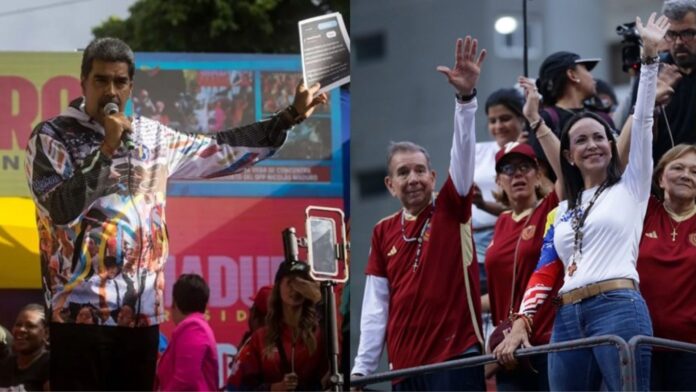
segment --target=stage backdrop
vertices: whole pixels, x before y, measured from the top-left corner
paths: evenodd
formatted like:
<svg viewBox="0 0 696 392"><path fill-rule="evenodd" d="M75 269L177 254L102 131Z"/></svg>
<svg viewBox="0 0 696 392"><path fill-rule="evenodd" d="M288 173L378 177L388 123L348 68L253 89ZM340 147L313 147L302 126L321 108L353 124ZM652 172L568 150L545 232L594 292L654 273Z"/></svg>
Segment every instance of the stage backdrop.
<svg viewBox="0 0 696 392"><path fill-rule="evenodd" d="M171 181L168 190L167 218L170 237L170 254L166 269L166 308L171 307L171 287L179 274L189 272L200 273L210 284L209 319L219 343L222 380L228 375L226 366L247 326L250 299L259 287L273 283L274 274L283 257L281 230L294 225L303 236L304 210L308 204L344 208L345 174L347 159L348 130L341 127L349 113L342 113L340 93L335 89L330 95L329 105L319 109L314 116L294 129L285 145L275 157L241 174L212 181ZM134 90L128 111L152 118L179 130L209 133L255 121L284 108L292 102L295 87L301 77L300 56L251 55L170 54L136 53L137 65ZM24 174L24 150L32 129L39 121L58 114L73 99L81 95L79 76L81 53L0 53L0 208L3 212L0 221L0 290L40 288L38 248L33 212ZM174 326L170 320L162 325L162 331L168 338ZM15 316L3 314L2 321Z"/></svg>

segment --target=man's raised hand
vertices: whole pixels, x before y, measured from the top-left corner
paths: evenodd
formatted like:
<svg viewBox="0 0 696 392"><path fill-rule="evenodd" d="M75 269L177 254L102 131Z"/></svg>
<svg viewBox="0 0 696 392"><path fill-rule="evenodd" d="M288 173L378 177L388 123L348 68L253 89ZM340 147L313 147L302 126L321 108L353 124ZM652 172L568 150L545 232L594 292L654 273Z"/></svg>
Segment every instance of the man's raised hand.
<svg viewBox="0 0 696 392"><path fill-rule="evenodd" d="M456 43L455 58L455 66L451 69L445 66L438 66L436 70L447 77L449 82L456 90L460 95L471 95L479 79L482 64L486 56L486 50L482 49L477 55L478 42L470 36L466 36L465 39L458 39Z"/></svg>

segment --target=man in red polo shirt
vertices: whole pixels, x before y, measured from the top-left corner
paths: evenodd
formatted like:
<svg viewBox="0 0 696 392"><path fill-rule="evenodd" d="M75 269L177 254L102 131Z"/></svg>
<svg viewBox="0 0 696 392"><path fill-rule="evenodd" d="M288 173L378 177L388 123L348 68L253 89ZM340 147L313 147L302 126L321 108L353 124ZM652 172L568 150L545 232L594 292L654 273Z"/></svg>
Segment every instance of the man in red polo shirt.
<svg viewBox="0 0 696 392"><path fill-rule="evenodd" d="M391 143L388 156L388 173L385 183L391 194L400 200L403 209L377 223L373 232L362 311L360 343L352 374L356 376L374 373L386 339L390 368L399 369L435 363L480 353L483 341L480 329L479 271L472 239L471 226L472 185L474 169L476 92L475 88L485 54L485 49L477 56L477 41L468 37L457 40L455 68L437 67L457 92L449 174L439 194L433 195L436 176L426 149L410 142ZM457 369L394 380L393 390L481 390L485 388L482 367Z"/></svg>

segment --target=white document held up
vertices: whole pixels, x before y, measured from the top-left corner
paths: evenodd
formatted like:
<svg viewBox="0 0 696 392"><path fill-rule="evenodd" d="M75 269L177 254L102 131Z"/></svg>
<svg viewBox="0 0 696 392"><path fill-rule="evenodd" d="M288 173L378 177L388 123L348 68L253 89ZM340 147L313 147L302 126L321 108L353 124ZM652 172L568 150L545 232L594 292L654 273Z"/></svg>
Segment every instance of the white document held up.
<svg viewBox="0 0 696 392"><path fill-rule="evenodd" d="M341 14L337 13L332 13L300 21L299 26L303 74L305 85L310 86L317 82L321 83L320 93L350 82L350 43Z"/></svg>

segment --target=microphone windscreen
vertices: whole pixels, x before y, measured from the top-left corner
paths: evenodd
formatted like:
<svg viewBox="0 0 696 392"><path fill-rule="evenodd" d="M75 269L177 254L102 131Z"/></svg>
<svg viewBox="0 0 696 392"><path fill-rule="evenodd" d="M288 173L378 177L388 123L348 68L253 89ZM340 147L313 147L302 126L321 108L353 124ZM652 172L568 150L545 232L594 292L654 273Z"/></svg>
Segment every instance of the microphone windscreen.
<svg viewBox="0 0 696 392"><path fill-rule="evenodd" d="M110 102L105 105L103 109L103 114L107 116L115 114L119 112L119 108L117 104Z"/></svg>

